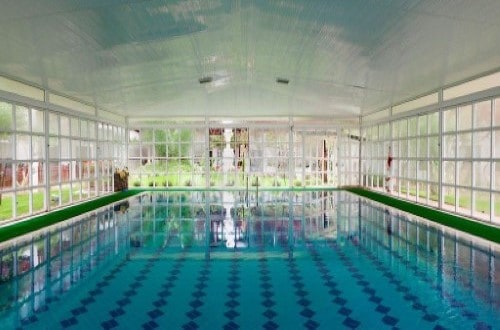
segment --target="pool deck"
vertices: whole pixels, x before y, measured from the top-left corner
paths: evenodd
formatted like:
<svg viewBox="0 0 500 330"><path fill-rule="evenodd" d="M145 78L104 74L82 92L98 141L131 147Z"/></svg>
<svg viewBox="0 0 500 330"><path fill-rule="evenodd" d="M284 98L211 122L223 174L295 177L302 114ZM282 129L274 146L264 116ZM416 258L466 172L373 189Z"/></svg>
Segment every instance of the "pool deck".
<svg viewBox="0 0 500 330"><path fill-rule="evenodd" d="M308 191L325 190L329 191L344 190L392 207L414 215L422 217L434 222L468 233L495 243L500 243L500 227L498 227L453 214L447 213L443 211L400 199L370 190L358 187L348 187L343 189L331 188L326 188L294 187L292 188L266 188L261 191ZM203 190L198 188L180 189L132 189L125 191L115 193L80 203L15 222L0 227L0 243L28 233L86 213L107 205L144 192L151 191L198 191ZM243 189L239 188L211 188L205 190L212 191L239 191ZM252 187L252 191L258 188Z"/></svg>

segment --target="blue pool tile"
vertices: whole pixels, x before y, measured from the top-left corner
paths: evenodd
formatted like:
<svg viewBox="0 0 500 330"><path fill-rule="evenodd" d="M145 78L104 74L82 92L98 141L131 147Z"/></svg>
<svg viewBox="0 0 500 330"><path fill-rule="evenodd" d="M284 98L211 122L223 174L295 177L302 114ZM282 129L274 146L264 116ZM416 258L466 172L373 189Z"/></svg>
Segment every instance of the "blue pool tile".
<svg viewBox="0 0 500 330"><path fill-rule="evenodd" d="M87 298L81 299L80 302L84 306L95 302L95 299L93 297L89 297Z"/></svg>
<svg viewBox="0 0 500 330"><path fill-rule="evenodd" d="M301 290L303 289L299 289L295 291L295 293L297 296L304 297L308 295L307 291Z"/></svg>
<svg viewBox="0 0 500 330"><path fill-rule="evenodd" d="M198 324L192 321L189 322L184 325L183 324L183 329L188 330L192 330L197 329L199 328Z"/></svg>
<svg viewBox="0 0 500 330"><path fill-rule="evenodd" d="M417 302L413 304L412 307L413 309L418 310L426 310L427 308L428 307L420 303Z"/></svg>
<svg viewBox="0 0 500 330"><path fill-rule="evenodd" d="M382 305L378 305L376 309L376 311L383 314L387 314L390 310L390 308L386 306Z"/></svg>
<svg viewBox="0 0 500 330"><path fill-rule="evenodd" d="M157 300L153 302L153 305L158 308L159 308L166 305L167 304L166 299L165 301L162 297L162 299Z"/></svg>
<svg viewBox="0 0 500 330"><path fill-rule="evenodd" d="M274 318L277 314L271 309L266 309L266 310L263 314L266 318L270 319Z"/></svg>
<svg viewBox="0 0 500 330"><path fill-rule="evenodd" d="M122 306L122 307L131 303L131 300L128 298L123 298L125 299L118 300L116 303L120 306Z"/></svg>
<svg viewBox="0 0 500 330"><path fill-rule="evenodd" d="M462 315L466 317L467 319L472 320L476 320L478 315L475 313L471 311L465 309L465 310L462 311Z"/></svg>
<svg viewBox="0 0 500 330"><path fill-rule="evenodd" d="M94 290L89 291L89 295L94 296L101 294L102 294L102 290L98 289Z"/></svg>
<svg viewBox="0 0 500 330"><path fill-rule="evenodd" d="M273 300L267 299L266 300L262 302L262 305L268 308L274 306L275 304L275 302Z"/></svg>
<svg viewBox="0 0 500 330"><path fill-rule="evenodd" d="M160 310L159 309L155 309L147 313L152 319L158 318L159 317L165 314Z"/></svg>
<svg viewBox="0 0 500 330"><path fill-rule="evenodd" d="M76 309L71 310L72 315L77 316L79 315L87 312L87 309L84 307L77 307L79 308L74 308Z"/></svg>
<svg viewBox="0 0 500 330"><path fill-rule="evenodd" d="M392 326L394 326L400 321L396 318L388 315L385 315L382 320L385 324Z"/></svg>
<svg viewBox="0 0 500 330"><path fill-rule="evenodd" d="M274 293L270 291L267 290L263 292L262 291L261 296L262 296L266 298L270 298L274 296Z"/></svg>
<svg viewBox="0 0 500 330"><path fill-rule="evenodd" d="M310 318L315 315L315 312L308 308L303 309L300 313L303 316L307 318Z"/></svg>
<svg viewBox="0 0 500 330"><path fill-rule="evenodd" d="M382 298L381 298L377 296L371 296L369 300L370 301L375 303L378 304L382 301Z"/></svg>
<svg viewBox="0 0 500 330"><path fill-rule="evenodd" d="M234 291L230 291L226 296L227 296L233 299L239 297L240 295L239 293Z"/></svg>
<svg viewBox="0 0 500 330"><path fill-rule="evenodd" d="M375 290L371 288L366 287L363 289L363 293L364 292L370 295L374 295L375 294Z"/></svg>
<svg viewBox="0 0 500 330"><path fill-rule="evenodd" d="M279 325L272 321L270 321L266 322L263 326L263 328L267 330L271 330L278 329L279 327Z"/></svg>
<svg viewBox="0 0 500 330"><path fill-rule="evenodd" d="M433 314L425 314L423 318L426 321L430 322L434 322L439 319L439 317Z"/></svg>
<svg viewBox="0 0 500 330"><path fill-rule="evenodd" d="M337 289L333 289L329 291L329 295L330 294L334 296L339 296L342 292L339 290Z"/></svg>
<svg viewBox="0 0 500 330"><path fill-rule="evenodd" d="M78 322L76 318L74 317L70 317L72 318L66 319L60 322L63 328L67 328L77 324Z"/></svg>
<svg viewBox="0 0 500 330"><path fill-rule="evenodd" d="M101 323L102 328L106 329L110 329L118 327L118 325L119 325L117 321L113 319L106 321Z"/></svg>
<svg viewBox="0 0 500 330"><path fill-rule="evenodd" d="M224 313L224 315L228 318L232 320L240 315L239 313L234 310L230 310Z"/></svg>
<svg viewBox="0 0 500 330"><path fill-rule="evenodd" d="M307 299L303 298L301 298L298 302L299 305L304 306L309 306L311 303L311 301Z"/></svg>
<svg viewBox="0 0 500 330"><path fill-rule="evenodd" d="M159 292L158 291L158 296L163 297L161 298L167 297L171 295L171 292L168 290L164 290Z"/></svg>
<svg viewBox="0 0 500 330"><path fill-rule="evenodd" d="M305 328L310 329L316 329L321 325L313 320L308 320L308 321L304 323Z"/></svg>
<svg viewBox="0 0 500 330"><path fill-rule="evenodd" d="M193 308L198 308L204 305L204 302L199 299L196 299L192 301L188 304Z"/></svg>
<svg viewBox="0 0 500 330"><path fill-rule="evenodd" d="M225 306L230 308L234 308L240 305L241 304L237 301L235 300L231 300L227 302L226 301Z"/></svg>
<svg viewBox="0 0 500 330"><path fill-rule="evenodd" d="M339 315L340 314L346 316L350 315L352 312L352 310L348 308L344 307L343 307L338 310Z"/></svg>
<svg viewBox="0 0 500 330"><path fill-rule="evenodd" d="M333 301L335 303L339 305L344 305L348 302L346 300L340 297L336 297Z"/></svg>
<svg viewBox="0 0 500 330"><path fill-rule="evenodd" d="M347 317L343 322L342 324L347 327L352 329L356 329L360 324L360 322L349 317Z"/></svg>
<svg viewBox="0 0 500 330"><path fill-rule="evenodd" d="M196 298L200 298L206 296L206 294L202 291L197 291L193 293L192 292L192 296Z"/></svg>
<svg viewBox="0 0 500 330"><path fill-rule="evenodd" d="M190 311L186 313L186 317L187 315L189 319L193 320L199 317L200 315L201 317L201 314L197 309L194 309L190 310Z"/></svg>
<svg viewBox="0 0 500 330"><path fill-rule="evenodd" d="M224 325L224 329L228 330L239 329L240 327L239 325L232 321L228 322L228 323Z"/></svg>
<svg viewBox="0 0 500 330"><path fill-rule="evenodd" d="M474 330L490 330L494 328L492 326L487 324L483 322L476 322L474 325Z"/></svg>
<svg viewBox="0 0 500 330"><path fill-rule="evenodd" d="M115 309L109 312L110 315L114 318L122 315L126 313L125 312L122 308L118 308L116 309Z"/></svg>
<svg viewBox="0 0 500 330"><path fill-rule="evenodd" d="M152 320L148 322L144 324L143 324L142 328L146 330L152 330L157 328L160 326L154 321Z"/></svg>
<svg viewBox="0 0 500 330"><path fill-rule="evenodd" d="M135 290L131 289L132 290L128 290L123 293L124 296L129 297L137 295L137 292Z"/></svg>

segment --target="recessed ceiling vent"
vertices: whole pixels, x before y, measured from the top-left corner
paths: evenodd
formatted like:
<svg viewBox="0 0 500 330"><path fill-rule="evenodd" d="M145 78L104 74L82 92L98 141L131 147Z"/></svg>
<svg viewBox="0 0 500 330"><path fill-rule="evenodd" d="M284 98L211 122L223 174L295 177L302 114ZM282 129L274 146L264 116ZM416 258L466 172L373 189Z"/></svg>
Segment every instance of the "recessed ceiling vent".
<svg viewBox="0 0 500 330"><path fill-rule="evenodd" d="M210 76L205 76L207 77L203 77L199 79L199 83L202 84L204 84L209 83L213 81L213 78Z"/></svg>
<svg viewBox="0 0 500 330"><path fill-rule="evenodd" d="M287 84L289 83L289 79L285 78L279 78L279 76L276 80L277 83L282 84Z"/></svg>

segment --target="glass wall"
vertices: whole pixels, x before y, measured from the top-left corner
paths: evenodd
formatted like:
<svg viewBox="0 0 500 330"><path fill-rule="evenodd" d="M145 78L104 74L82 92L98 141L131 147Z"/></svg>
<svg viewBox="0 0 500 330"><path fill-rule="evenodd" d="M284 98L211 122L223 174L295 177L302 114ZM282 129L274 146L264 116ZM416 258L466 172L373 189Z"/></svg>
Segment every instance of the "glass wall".
<svg viewBox="0 0 500 330"><path fill-rule="evenodd" d="M363 143L362 147L363 185L375 189L384 191L406 199L433 206L489 222L500 223L500 186L498 178L500 173L499 163L500 149L500 97L467 102L432 110L372 125L368 123L362 127ZM440 139L440 129L443 133Z"/></svg>
<svg viewBox="0 0 500 330"><path fill-rule="evenodd" d="M138 125L129 129L128 156L128 164L130 171L129 185L133 187L208 187L244 187L337 186L339 174L342 170L344 183L353 184L358 181L359 137L345 139L346 147L342 149L347 160L342 162L342 168L338 168L338 148L337 129L318 131L307 128L290 129L290 125L257 125L253 123L245 123L239 126L227 127L212 124L186 127L155 127L144 125Z"/></svg>
<svg viewBox="0 0 500 330"><path fill-rule="evenodd" d="M16 217L21 217L44 210L46 208L45 201L45 191L44 187L46 183L45 172L46 163L45 146L45 114L41 110L0 101L0 205L0 220Z"/></svg>
<svg viewBox="0 0 500 330"><path fill-rule="evenodd" d="M114 165L123 163L124 155L124 128L95 121L48 110L31 107L11 102L0 101L0 221L24 217L76 202L92 198L112 191L112 169Z"/></svg>

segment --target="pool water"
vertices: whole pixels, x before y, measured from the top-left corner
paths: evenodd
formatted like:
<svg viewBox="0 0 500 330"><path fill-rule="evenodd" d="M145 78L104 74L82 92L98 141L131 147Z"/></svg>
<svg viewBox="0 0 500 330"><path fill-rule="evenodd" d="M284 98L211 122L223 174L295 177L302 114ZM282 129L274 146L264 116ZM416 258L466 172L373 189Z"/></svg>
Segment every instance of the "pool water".
<svg viewBox="0 0 500 330"><path fill-rule="evenodd" d="M500 324L500 283L498 269L499 246L440 226L342 191L266 192L250 195L246 192L192 192L147 193L5 244L0 247L2 278L0 285L0 323L3 329L101 328L106 329L397 329L493 329Z"/></svg>

